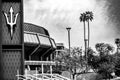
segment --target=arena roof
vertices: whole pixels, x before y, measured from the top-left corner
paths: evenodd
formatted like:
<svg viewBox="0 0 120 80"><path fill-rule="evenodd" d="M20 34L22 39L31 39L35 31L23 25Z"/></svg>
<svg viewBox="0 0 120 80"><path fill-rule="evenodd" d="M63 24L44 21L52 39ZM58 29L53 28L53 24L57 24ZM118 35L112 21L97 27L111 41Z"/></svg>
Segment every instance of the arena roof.
<svg viewBox="0 0 120 80"><path fill-rule="evenodd" d="M49 35L48 31L44 28L40 26L29 23L24 23L24 31L34 32L42 34L49 36Z"/></svg>

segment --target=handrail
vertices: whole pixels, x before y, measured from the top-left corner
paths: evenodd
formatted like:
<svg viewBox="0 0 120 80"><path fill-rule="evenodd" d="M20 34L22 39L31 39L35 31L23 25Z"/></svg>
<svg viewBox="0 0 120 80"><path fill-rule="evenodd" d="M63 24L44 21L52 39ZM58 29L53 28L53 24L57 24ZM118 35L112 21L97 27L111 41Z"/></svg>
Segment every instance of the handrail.
<svg viewBox="0 0 120 80"><path fill-rule="evenodd" d="M50 80L51 78L47 77L47 75L49 75L52 76L52 79L58 79L58 80L61 80L62 79L62 80L70 80L69 78L66 78L66 77L57 74L45 74L43 75L43 79L45 79L44 77L47 77L47 79L46 80ZM36 80L42 80L42 78L39 78L35 76L34 75L37 75L38 76L40 75L42 76L42 74L27 75L26 77L25 75L15 75L20 78L19 79L30 79L33 80L33 79L36 79ZM53 78L54 77L54 78Z"/></svg>
<svg viewBox="0 0 120 80"><path fill-rule="evenodd" d="M23 79L30 79L33 80L31 79L41 80L43 78L37 78L36 76L30 75L25 76L27 75L17 75L15 76L19 77L19 79L23 77Z"/></svg>
<svg viewBox="0 0 120 80"><path fill-rule="evenodd" d="M24 61L25 63L25 65L42 65L40 64L49 65L56 65L56 63L52 61Z"/></svg>
<svg viewBox="0 0 120 80"><path fill-rule="evenodd" d="M44 73L43 76L45 76L49 75L54 77L58 79L62 79L61 78L65 80L72 80L68 78L60 75L58 74L52 74ZM36 75L41 75L42 77L42 74L33 74Z"/></svg>
<svg viewBox="0 0 120 80"><path fill-rule="evenodd" d="M42 79L47 80L52 80L50 79L57 80L72 80L68 78L60 75L58 74L48 74L50 73L39 74L37 73L32 75L30 74L21 75L20 76L19 71L17 71L17 75L15 76L17 76L17 80L23 79L24 80L28 80L28 79L32 80L36 79L34 80L44 80ZM40 76L39 77L39 75L40 75Z"/></svg>
<svg viewBox="0 0 120 80"><path fill-rule="evenodd" d="M58 74L53 74L55 75L67 80L72 80L68 78L60 75Z"/></svg>

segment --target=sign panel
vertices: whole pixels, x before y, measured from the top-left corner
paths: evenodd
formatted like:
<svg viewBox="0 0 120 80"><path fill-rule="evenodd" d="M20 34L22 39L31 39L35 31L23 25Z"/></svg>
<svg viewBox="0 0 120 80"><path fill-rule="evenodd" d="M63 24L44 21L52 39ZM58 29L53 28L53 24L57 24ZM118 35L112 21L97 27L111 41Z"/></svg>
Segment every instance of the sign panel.
<svg viewBox="0 0 120 80"><path fill-rule="evenodd" d="M22 35L21 34L22 30L21 32L22 29L21 28L22 21L21 23L21 16L22 16L20 8L20 3L18 2L2 2L2 44L6 45L11 44L15 44L13 45L17 44L21 44L22 43L21 40L20 41Z"/></svg>
<svg viewBox="0 0 120 80"><path fill-rule="evenodd" d="M1 29L0 34L0 79L3 80L17 80L17 78L18 77L16 77L18 70L21 75L25 74L24 73L24 48L23 50L24 46L23 33L23 4L22 0L0 0L0 21L1 19L0 26L0 31Z"/></svg>

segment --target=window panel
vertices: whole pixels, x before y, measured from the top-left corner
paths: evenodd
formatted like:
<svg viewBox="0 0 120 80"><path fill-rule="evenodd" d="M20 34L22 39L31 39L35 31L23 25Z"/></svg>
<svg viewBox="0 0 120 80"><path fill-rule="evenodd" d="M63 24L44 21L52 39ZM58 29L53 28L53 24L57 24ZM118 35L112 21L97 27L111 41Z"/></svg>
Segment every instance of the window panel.
<svg viewBox="0 0 120 80"><path fill-rule="evenodd" d="M53 39L51 39L52 44L55 49L56 47L55 43Z"/></svg>
<svg viewBox="0 0 120 80"><path fill-rule="evenodd" d="M24 42L29 43L39 43L38 38L37 40L37 35L36 34L32 34L24 33Z"/></svg>
<svg viewBox="0 0 120 80"><path fill-rule="evenodd" d="M49 38L44 36L38 35L40 36L38 36L41 44L46 45L51 45Z"/></svg>

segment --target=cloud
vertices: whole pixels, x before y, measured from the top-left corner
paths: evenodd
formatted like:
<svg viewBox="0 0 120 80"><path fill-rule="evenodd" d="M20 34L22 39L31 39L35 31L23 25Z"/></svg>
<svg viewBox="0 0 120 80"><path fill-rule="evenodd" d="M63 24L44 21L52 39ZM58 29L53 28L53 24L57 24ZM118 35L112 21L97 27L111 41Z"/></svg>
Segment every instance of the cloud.
<svg viewBox="0 0 120 80"><path fill-rule="evenodd" d="M96 0L24 0L24 10L25 22L31 22L31 23L39 25L45 27L50 33L51 37L53 37L54 38L56 42L62 42L66 45L64 46L68 46L67 33L66 27L68 27L68 26L72 28L71 31L71 46L84 46L83 35L83 23L79 21L80 12L81 13L82 13L89 10L90 12L91 10L94 14L94 20L90 23L91 31L90 44L93 48L97 42L104 42L102 41L108 42L112 42L116 34L115 31L116 28L114 28L115 24L113 20L109 17L110 15L109 10L108 10L110 6L110 2L107 1L109 0L104 0L100 1Z"/></svg>
<svg viewBox="0 0 120 80"><path fill-rule="evenodd" d="M119 38L120 36L120 10L119 12L120 8L120 0L107 0L108 5L109 3L108 13L110 20L110 21L114 23L114 26L113 26L115 29L116 34Z"/></svg>

